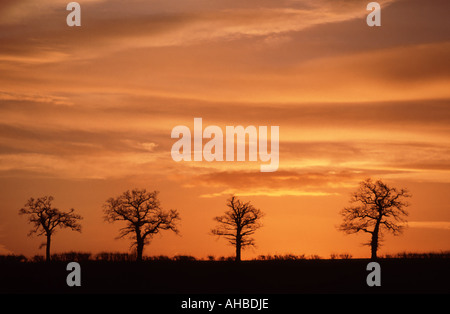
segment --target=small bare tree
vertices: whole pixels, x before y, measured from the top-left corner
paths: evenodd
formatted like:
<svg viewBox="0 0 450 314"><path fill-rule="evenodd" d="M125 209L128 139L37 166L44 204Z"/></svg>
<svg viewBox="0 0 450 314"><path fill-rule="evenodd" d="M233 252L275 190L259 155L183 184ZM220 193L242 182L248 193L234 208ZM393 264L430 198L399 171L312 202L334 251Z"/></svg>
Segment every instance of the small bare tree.
<svg viewBox="0 0 450 314"><path fill-rule="evenodd" d="M126 221L126 226L121 229L119 239L128 236L133 240L132 246L136 246L137 261L141 261L145 244L148 244L151 238L162 230L171 230L178 234L176 223L180 220L178 212L175 210L165 211L161 209L157 191L152 192L148 192L144 189L133 189L135 190L125 192L121 195L115 198L109 198L104 206L105 220L109 222L120 221Z"/></svg>
<svg viewBox="0 0 450 314"><path fill-rule="evenodd" d="M30 236L36 232L38 236L45 235L46 237L46 244L42 244L46 246L46 261L50 261L50 254L51 236L56 232L56 227L65 228L69 228L75 231L81 232L81 226L77 221L83 218L79 215L74 214L74 209L70 209L69 212L61 212L58 208L53 208L51 204L54 198L51 196L46 196L36 199L30 198L23 208L19 210L19 215L29 215L29 222L35 225L28 235Z"/></svg>
<svg viewBox="0 0 450 314"><path fill-rule="evenodd" d="M403 230L406 221L403 217L408 215L404 208L410 205L404 199L410 196L406 189L399 189L391 187L379 180L374 183L370 178L360 183L359 189L353 193L350 202L356 204L355 206L347 207L342 210L343 221L339 228L339 230L349 234L357 233L361 231L371 234L371 241L365 244L371 246L371 258L376 260L378 251L384 230L398 236Z"/></svg>
<svg viewBox="0 0 450 314"><path fill-rule="evenodd" d="M235 262L241 261L241 249L242 249L248 246L254 246L254 239L249 236L254 234L257 229L261 227L260 220L264 214L258 209L249 203L251 202L244 203L239 200L233 195L227 202L228 209L225 214L214 218L219 224L216 228L211 230L212 235L222 236L229 241L231 245L235 246L236 252Z"/></svg>

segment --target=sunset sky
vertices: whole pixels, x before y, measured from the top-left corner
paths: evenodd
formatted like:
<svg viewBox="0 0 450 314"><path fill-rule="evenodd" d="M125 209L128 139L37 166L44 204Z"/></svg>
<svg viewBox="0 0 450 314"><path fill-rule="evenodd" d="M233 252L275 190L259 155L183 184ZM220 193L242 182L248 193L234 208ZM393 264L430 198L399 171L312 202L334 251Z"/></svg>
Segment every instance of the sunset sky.
<svg viewBox="0 0 450 314"><path fill-rule="evenodd" d="M68 0L8 0L0 3L0 254L44 255L44 249L38 249L44 238L26 236L32 226L18 212L30 197L54 195L54 206L65 211L73 208L83 217L81 233L58 229L52 241L52 252L79 251L97 253L104 251L129 252L130 240L116 239L121 222L110 224L104 221L102 207L106 200L134 187L159 191L163 209L178 209L181 218L179 235L162 231L144 250L145 255L191 255L201 258L233 255L233 247L208 233L215 225L213 218L226 210L226 201L232 193L265 212L262 228L255 233L256 247L243 251L243 260L263 254L317 254L327 259L332 253L350 253L355 257L370 257L370 248L360 244L368 240L367 234L346 235L335 228L342 221L338 211L345 207L360 181L370 177L410 191L409 226L400 237L387 236L379 253L386 254L407 251L421 252L450 250L450 18L450 2L445 0L380 0L382 27L369 27L366 23L368 1L352 0L249 0L243 1L231 0L81 0L81 27L69 27L66 23ZM260 172L261 162L174 162L171 156L171 130L178 125L192 126L195 117L203 118L203 126L280 126L279 167L275 172Z"/></svg>

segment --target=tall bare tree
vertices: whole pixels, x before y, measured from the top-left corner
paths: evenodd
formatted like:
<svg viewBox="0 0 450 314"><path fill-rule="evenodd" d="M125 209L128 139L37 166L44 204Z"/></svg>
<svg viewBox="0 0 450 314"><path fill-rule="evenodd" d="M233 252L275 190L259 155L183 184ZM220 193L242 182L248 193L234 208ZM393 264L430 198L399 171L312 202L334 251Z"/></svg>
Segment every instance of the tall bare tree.
<svg viewBox="0 0 450 314"><path fill-rule="evenodd" d="M235 261L241 261L241 249L245 248L245 247L254 245L254 239L251 237L257 229L261 227L260 219L264 215L261 211L249 203L251 202L244 203L234 196L227 200L227 205L228 209L224 215L213 218L219 223L217 227L211 230L212 235L223 236L231 245L235 246L236 252Z"/></svg>
<svg viewBox="0 0 450 314"><path fill-rule="evenodd" d="M29 215L29 222L33 224L33 228L28 235L30 236L36 232L38 236L42 235L46 236L46 244L42 244L46 246L46 260L50 262L50 253L51 237L56 231L56 227L65 228L69 228L75 231L81 232L81 225L77 222L83 218L80 215L74 214L74 208L70 209L69 212L61 212L59 209L52 207L51 203L55 199L51 196L46 196L36 199L30 198L23 208L19 210L19 215Z"/></svg>
<svg viewBox="0 0 450 314"><path fill-rule="evenodd" d="M157 191L148 192L144 189L134 189L131 191L127 191L115 198L109 198L104 206L105 220L109 222L120 221L126 221L126 226L121 228L119 238L129 236L133 241L132 246L136 246L137 260L141 262L145 243L148 244L151 238L162 230L171 230L178 234L176 223L180 219L177 210L164 211L161 207Z"/></svg>
<svg viewBox="0 0 450 314"><path fill-rule="evenodd" d="M370 178L360 183L359 189L353 193L350 202L356 206L345 207L340 213L344 219L338 229L348 234L358 233L360 231L371 234L371 241L365 244L371 246L371 259L377 259L377 251L380 245L384 230L398 236L402 233L406 220L403 218L409 214L404 208L410 205L404 199L411 196L406 189L399 189L389 186L380 180L373 182Z"/></svg>

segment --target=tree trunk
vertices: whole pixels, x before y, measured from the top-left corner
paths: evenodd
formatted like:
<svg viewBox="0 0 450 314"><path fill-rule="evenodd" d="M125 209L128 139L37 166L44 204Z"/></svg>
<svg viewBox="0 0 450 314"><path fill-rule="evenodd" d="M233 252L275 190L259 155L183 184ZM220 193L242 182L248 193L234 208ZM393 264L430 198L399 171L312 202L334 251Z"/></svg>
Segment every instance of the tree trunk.
<svg viewBox="0 0 450 314"><path fill-rule="evenodd" d="M138 261L142 261L143 256L143 252L144 244L142 240L138 242L136 248L137 253L136 260Z"/></svg>
<svg viewBox="0 0 450 314"><path fill-rule="evenodd" d="M371 248L371 259L377 259L377 252L379 239L378 234L379 234L379 230L380 220L377 220L374 230L372 233Z"/></svg>
<svg viewBox="0 0 450 314"><path fill-rule="evenodd" d="M46 260L47 262L50 261L51 258L50 253L51 235L51 234L47 234L46 249Z"/></svg>
<svg viewBox="0 0 450 314"><path fill-rule="evenodd" d="M236 243L236 255L235 260L236 262L240 262L241 260L241 245L240 241Z"/></svg>
<svg viewBox="0 0 450 314"><path fill-rule="evenodd" d="M136 261L140 262L141 261L142 261L143 252L144 244L144 240L141 235L141 232L138 226L135 226L136 238Z"/></svg>
<svg viewBox="0 0 450 314"><path fill-rule="evenodd" d="M377 250L378 246L377 236L374 234L372 234L371 251L371 259L377 259Z"/></svg>

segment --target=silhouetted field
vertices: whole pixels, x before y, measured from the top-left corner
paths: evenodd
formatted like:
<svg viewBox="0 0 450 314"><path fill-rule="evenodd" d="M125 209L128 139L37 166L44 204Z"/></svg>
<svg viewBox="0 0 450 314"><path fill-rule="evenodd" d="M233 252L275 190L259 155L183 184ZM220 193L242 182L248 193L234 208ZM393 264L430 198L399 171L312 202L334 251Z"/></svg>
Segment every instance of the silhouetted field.
<svg viewBox="0 0 450 314"><path fill-rule="evenodd" d="M231 261L197 260L188 257L175 259L155 258L141 262L122 260L113 261L105 255L104 259L78 258L81 269L81 287L69 287L66 283L66 277L70 272L65 269L69 259L49 262L9 258L0 259L0 293L78 293L99 294L122 293L157 294L301 294L384 293L404 294L409 293L433 293L446 294L450 293L449 283L450 277L449 259L447 255L413 256L405 256L401 258L385 258L377 260L381 267L381 287L369 287L366 283L366 278L370 271L365 270L370 259L271 259L244 261L238 264Z"/></svg>

